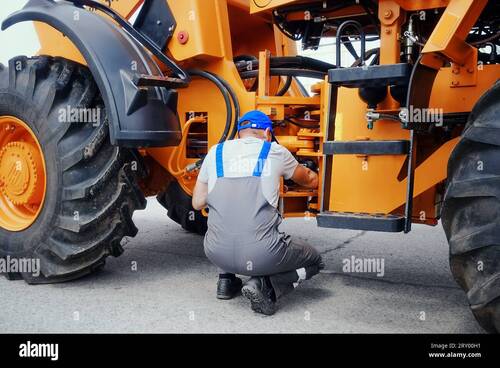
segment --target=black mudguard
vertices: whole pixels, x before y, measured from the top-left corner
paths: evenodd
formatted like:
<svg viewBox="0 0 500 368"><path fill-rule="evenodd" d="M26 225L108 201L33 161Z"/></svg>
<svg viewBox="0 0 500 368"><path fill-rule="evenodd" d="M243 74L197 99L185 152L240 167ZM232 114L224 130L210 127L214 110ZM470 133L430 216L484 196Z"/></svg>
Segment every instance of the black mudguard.
<svg viewBox="0 0 500 368"><path fill-rule="evenodd" d="M55 2L51 0L30 0L23 9L12 14L2 23L2 30L22 21L38 21L48 24L62 33L72 41L82 54L100 89L110 120L110 137L113 144L129 147L146 147L173 146L179 144L181 137L180 123L177 113L177 92L163 87L137 87L134 83L134 77L140 75L163 76L158 66L147 51L135 40L121 28L108 18L66 2Z"/></svg>

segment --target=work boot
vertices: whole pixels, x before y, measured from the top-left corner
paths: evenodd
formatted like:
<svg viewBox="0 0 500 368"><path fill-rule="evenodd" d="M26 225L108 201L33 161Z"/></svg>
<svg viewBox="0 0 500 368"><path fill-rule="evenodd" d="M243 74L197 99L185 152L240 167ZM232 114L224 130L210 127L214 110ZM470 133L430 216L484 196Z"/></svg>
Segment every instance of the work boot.
<svg viewBox="0 0 500 368"><path fill-rule="evenodd" d="M231 299L237 295L240 291L242 287L242 280L239 278L234 276L230 277L224 277L220 276L217 286L217 298L219 299L226 300Z"/></svg>
<svg viewBox="0 0 500 368"><path fill-rule="evenodd" d="M270 282L263 277L253 277L247 281L245 285L242 289L242 293L245 297L249 299L251 303L251 309L255 312L260 313L266 315L273 315L276 310L276 306L274 294L274 290L270 284Z"/></svg>

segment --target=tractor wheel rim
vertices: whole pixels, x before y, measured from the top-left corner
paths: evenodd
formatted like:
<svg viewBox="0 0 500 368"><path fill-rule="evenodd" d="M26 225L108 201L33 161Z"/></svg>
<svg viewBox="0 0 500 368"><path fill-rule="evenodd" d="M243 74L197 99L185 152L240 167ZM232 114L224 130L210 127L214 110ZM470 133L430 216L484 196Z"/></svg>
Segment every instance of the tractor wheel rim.
<svg viewBox="0 0 500 368"><path fill-rule="evenodd" d="M38 139L32 129L20 119L12 116L0 116L0 228L10 231L18 232L29 228L39 216L44 204L46 189L46 169L44 155Z"/></svg>

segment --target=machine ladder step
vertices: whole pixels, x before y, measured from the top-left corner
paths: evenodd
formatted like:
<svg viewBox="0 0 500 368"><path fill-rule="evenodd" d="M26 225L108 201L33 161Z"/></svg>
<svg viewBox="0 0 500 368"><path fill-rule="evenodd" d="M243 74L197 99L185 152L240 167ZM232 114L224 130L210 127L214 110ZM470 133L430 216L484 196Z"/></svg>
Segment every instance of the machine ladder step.
<svg viewBox="0 0 500 368"><path fill-rule="evenodd" d="M405 230L405 216L366 214L357 213L335 212L323 212L317 215L317 223L319 227L346 229L371 231L388 232L401 232Z"/></svg>
<svg viewBox="0 0 500 368"><path fill-rule="evenodd" d="M323 153L326 155L348 155L352 154L359 155L408 155L410 147L410 140L394 140L374 141L366 140L364 141L325 141L323 147Z"/></svg>

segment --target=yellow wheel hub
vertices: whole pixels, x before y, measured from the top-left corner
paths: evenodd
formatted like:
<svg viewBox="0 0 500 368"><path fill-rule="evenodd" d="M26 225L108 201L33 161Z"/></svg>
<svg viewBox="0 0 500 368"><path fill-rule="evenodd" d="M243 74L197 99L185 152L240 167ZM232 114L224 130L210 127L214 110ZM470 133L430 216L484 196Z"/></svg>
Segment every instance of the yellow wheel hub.
<svg viewBox="0 0 500 368"><path fill-rule="evenodd" d="M41 147L36 136L29 126L19 119L11 116L0 116L0 228L12 231L22 231L32 225L36 220L43 206L46 187L46 172L45 163Z"/></svg>

